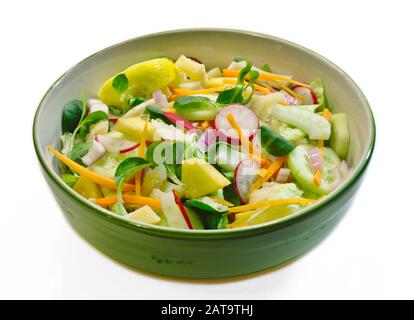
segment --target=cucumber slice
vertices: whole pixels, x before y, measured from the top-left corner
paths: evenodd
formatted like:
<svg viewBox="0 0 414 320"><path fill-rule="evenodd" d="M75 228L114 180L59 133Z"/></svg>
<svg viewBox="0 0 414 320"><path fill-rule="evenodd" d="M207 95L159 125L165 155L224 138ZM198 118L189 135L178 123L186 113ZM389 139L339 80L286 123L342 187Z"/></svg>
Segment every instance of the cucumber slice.
<svg viewBox="0 0 414 320"><path fill-rule="evenodd" d="M228 207L225 206L219 203L218 203L209 197L202 197L204 198L188 200L185 202L185 206L189 207L193 207L208 212L214 213L218 213L220 214L228 211Z"/></svg>
<svg viewBox="0 0 414 320"><path fill-rule="evenodd" d="M313 179L314 175L308 157L307 150L313 146L299 145L288 155L288 166L291 170L291 172L301 187L319 195L325 195L332 191L333 188L331 184L335 178L333 172L335 168L339 166L341 161L334 151L327 147L324 148L323 157L323 167L321 181L319 186L315 184Z"/></svg>
<svg viewBox="0 0 414 320"><path fill-rule="evenodd" d="M306 110L295 108L289 108L284 106L274 105L272 111L277 119L287 123L300 129L304 131L308 134L309 138L315 140L328 140L330 136L331 132L331 126L328 120L321 116L317 114L310 112Z"/></svg>
<svg viewBox="0 0 414 320"><path fill-rule="evenodd" d="M339 113L332 115L330 122L331 122L332 132L330 139L330 145L337 154L341 159L346 159L349 151L350 142L350 138L348 124L347 115L344 113Z"/></svg>
<svg viewBox="0 0 414 320"><path fill-rule="evenodd" d="M264 149L270 154L276 156L282 156L286 155L292 151L296 147L286 139L277 133L266 126L261 126L260 129L261 144Z"/></svg>
<svg viewBox="0 0 414 320"><path fill-rule="evenodd" d="M193 229L203 230L204 228L205 230L204 225L200 216L198 213L192 210L188 207L186 205L185 209L192 225Z"/></svg>

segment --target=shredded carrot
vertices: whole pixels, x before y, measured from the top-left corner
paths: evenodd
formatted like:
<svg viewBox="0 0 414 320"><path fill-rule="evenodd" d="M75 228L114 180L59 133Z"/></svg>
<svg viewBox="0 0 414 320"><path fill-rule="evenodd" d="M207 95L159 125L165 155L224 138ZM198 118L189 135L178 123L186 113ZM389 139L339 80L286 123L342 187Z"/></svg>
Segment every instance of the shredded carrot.
<svg viewBox="0 0 414 320"><path fill-rule="evenodd" d="M276 80L288 82L297 85L303 86L309 88L310 88L310 86L301 82L296 81L284 76L266 72L259 72L259 79L261 80L270 81L274 81ZM237 77L239 74L240 70L236 70L224 69L223 72L223 76L226 77Z"/></svg>
<svg viewBox="0 0 414 320"><path fill-rule="evenodd" d="M62 154L49 145L48 150L54 154L57 158L74 171L88 179L92 182L102 186L105 186L111 189L116 190L116 182L112 179L99 175L92 171L84 167L72 160ZM123 186L123 191L134 191L134 185L125 183Z"/></svg>
<svg viewBox="0 0 414 320"><path fill-rule="evenodd" d="M329 121L331 118L332 117L332 113L330 112L328 108L324 108L323 111L322 116L323 114L323 117Z"/></svg>
<svg viewBox="0 0 414 320"><path fill-rule="evenodd" d="M242 147L244 145L248 147L248 149L249 153L253 153L253 146L249 139L246 137L238 124L235 119L233 115L234 114L229 113L226 117L227 120L233 129L236 130L241 142Z"/></svg>
<svg viewBox="0 0 414 320"><path fill-rule="evenodd" d="M220 198L216 196L212 198L212 199L218 203L219 203L225 206L230 207L234 206L234 204L230 202Z"/></svg>
<svg viewBox="0 0 414 320"><path fill-rule="evenodd" d="M170 95L168 98L168 101L173 101L181 96L178 94L172 94L174 95Z"/></svg>
<svg viewBox="0 0 414 320"><path fill-rule="evenodd" d="M190 90L179 88L172 88L173 93L177 95L183 96L197 94L205 94L222 91L225 89L225 86L221 86L219 87L215 87L206 89L196 90Z"/></svg>
<svg viewBox="0 0 414 320"><path fill-rule="evenodd" d="M303 86L309 87L308 85L298 82L282 76L266 73L261 72L259 76L259 80L264 80L271 81L277 84L277 85L302 102L305 101L303 97L299 95L288 87L280 82L281 81L285 81ZM223 75L228 77L231 76L236 76L238 75L240 71L238 70L234 70L224 69L223 71Z"/></svg>
<svg viewBox="0 0 414 320"><path fill-rule="evenodd" d="M271 91L269 89L262 86L254 83L253 85L254 85L255 90L264 94L269 94ZM237 79L235 78L223 78L223 83L227 84L231 84L235 85L237 83ZM247 83L246 81L245 83Z"/></svg>
<svg viewBox="0 0 414 320"><path fill-rule="evenodd" d="M264 176L260 177L254 182L249 191L250 193L258 189L276 173L281 167L286 160L288 158L284 157L278 157L275 162L271 164L264 174Z"/></svg>
<svg viewBox="0 0 414 320"><path fill-rule="evenodd" d="M279 101L281 102L278 102L278 104L285 106L289 106L289 104L283 101Z"/></svg>
<svg viewBox="0 0 414 320"><path fill-rule="evenodd" d="M147 205L154 208L161 208L161 202L160 200L148 197L130 195L124 194L123 197L124 203L128 204L143 205ZM107 206L115 204L117 201L117 196L113 196L109 197L99 198L95 200L97 205L103 206Z"/></svg>
<svg viewBox="0 0 414 320"><path fill-rule="evenodd" d="M313 178L314 183L318 186L320 185L322 176L322 169L319 169L315 171ZM323 162L324 146L324 140L319 140L318 143L318 147L320 151L320 156ZM323 117L329 121L332 116L332 114L329 110L328 108L324 108L322 113Z"/></svg>
<svg viewBox="0 0 414 320"><path fill-rule="evenodd" d="M144 127L143 132L141 136L140 142L140 146L138 150L138 157L143 157L146 149L146 139L148 127L148 119L147 117ZM142 170L138 170L135 177L135 190L136 196L140 195L141 188L141 184Z"/></svg>
<svg viewBox="0 0 414 320"><path fill-rule="evenodd" d="M302 198L288 198L286 199L280 199L264 201L255 203L247 204L245 205L232 207L228 209L229 214L230 213L238 213L252 210L265 207L272 206L280 205L299 204L311 204L315 202L317 200Z"/></svg>
<svg viewBox="0 0 414 320"><path fill-rule="evenodd" d="M271 163L268 159L264 158L252 153L248 153L248 156L253 159L261 163L262 166L266 168L270 166L271 164Z"/></svg>

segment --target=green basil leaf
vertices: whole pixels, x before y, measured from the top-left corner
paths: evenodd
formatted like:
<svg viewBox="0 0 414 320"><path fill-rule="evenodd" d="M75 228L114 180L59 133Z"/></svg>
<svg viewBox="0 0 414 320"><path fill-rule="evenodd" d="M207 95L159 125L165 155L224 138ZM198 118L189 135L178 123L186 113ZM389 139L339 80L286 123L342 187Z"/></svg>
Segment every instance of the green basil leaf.
<svg viewBox="0 0 414 320"><path fill-rule="evenodd" d="M65 104L62 119L62 131L65 132L73 132L76 128L81 120L83 115L83 110L82 101L77 99L69 101Z"/></svg>
<svg viewBox="0 0 414 320"><path fill-rule="evenodd" d="M176 109L177 114L191 121L213 120L218 110L218 108L215 102L206 97L200 96L184 96L175 100L174 105L174 109Z"/></svg>
<svg viewBox="0 0 414 320"><path fill-rule="evenodd" d="M172 122L166 117L165 116L163 111L156 107L149 105L151 106L146 106L145 111L145 112L150 118L151 119L160 119L167 123L168 124L172 124Z"/></svg>
<svg viewBox="0 0 414 320"><path fill-rule="evenodd" d="M293 144L279 134L272 130L266 126L261 126L260 129L261 146L270 154L276 156L283 156L289 154L295 147Z"/></svg>
<svg viewBox="0 0 414 320"><path fill-rule="evenodd" d="M117 186L117 190L118 202L123 203L122 195L122 191L123 185L127 179L135 175L137 171L143 168L151 166L151 164L144 159L139 157L132 157L124 160L119 164L115 172L115 181Z"/></svg>
<svg viewBox="0 0 414 320"><path fill-rule="evenodd" d="M82 131L81 132L81 136L85 136L86 135L88 131L90 126L95 123L101 120L109 120L109 118L107 114L105 112L101 111L97 111L90 114L84 119L80 122L79 127Z"/></svg>
<svg viewBox="0 0 414 320"><path fill-rule="evenodd" d="M261 68L262 70L267 72L271 72L271 69L269 65L267 64L263 65Z"/></svg>
<svg viewBox="0 0 414 320"><path fill-rule="evenodd" d="M133 97L129 99L128 103L130 108L134 107L146 101L147 100L143 97Z"/></svg>
<svg viewBox="0 0 414 320"><path fill-rule="evenodd" d="M237 56L233 58L233 61L236 62L240 62L245 60L243 57Z"/></svg>
<svg viewBox="0 0 414 320"><path fill-rule="evenodd" d="M87 154L92 144L91 140L87 142L83 142L77 143L74 145L72 150L70 156L71 159L77 162L80 162L81 157L82 157Z"/></svg>
<svg viewBox="0 0 414 320"><path fill-rule="evenodd" d="M121 116L123 112L118 108L112 105L108 105L108 108L110 112L111 113L116 116Z"/></svg>
<svg viewBox="0 0 414 320"><path fill-rule="evenodd" d="M112 81L112 86L115 91L119 94L120 94L127 90L129 86L129 82L128 79L125 74L121 73L122 74L118 74Z"/></svg>
<svg viewBox="0 0 414 320"><path fill-rule="evenodd" d="M259 78L260 74L259 72L255 70L251 70L250 73L249 82L254 82Z"/></svg>
<svg viewBox="0 0 414 320"><path fill-rule="evenodd" d="M76 183L79 179L79 176L76 176L72 174L62 174L61 177L64 182L69 186L72 188L73 188Z"/></svg>

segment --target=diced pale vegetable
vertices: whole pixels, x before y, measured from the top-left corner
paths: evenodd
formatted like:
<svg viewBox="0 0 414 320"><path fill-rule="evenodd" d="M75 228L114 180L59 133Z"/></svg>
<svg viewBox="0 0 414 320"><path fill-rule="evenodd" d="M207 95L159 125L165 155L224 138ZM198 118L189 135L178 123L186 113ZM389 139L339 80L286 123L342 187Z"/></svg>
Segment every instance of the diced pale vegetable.
<svg viewBox="0 0 414 320"><path fill-rule="evenodd" d="M146 205L128 214L126 217L132 220L145 223L152 224L156 224L160 222L161 221L160 217L148 206Z"/></svg>
<svg viewBox="0 0 414 320"><path fill-rule="evenodd" d="M189 229L189 228L184 218L180 209L176 203L175 200L173 192L167 192L162 194L161 199L162 210L167 219L168 225L169 227L174 228L185 229Z"/></svg>

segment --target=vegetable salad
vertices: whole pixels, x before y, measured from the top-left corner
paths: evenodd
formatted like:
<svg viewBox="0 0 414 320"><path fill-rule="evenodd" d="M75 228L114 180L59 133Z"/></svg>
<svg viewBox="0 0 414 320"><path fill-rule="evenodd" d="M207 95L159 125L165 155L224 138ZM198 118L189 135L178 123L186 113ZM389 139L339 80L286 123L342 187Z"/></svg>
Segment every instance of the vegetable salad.
<svg viewBox="0 0 414 320"><path fill-rule="evenodd" d="M347 115L343 113L333 113L321 79L316 79L309 84L296 81L289 75L276 74L268 65L257 67L248 60L237 56L224 70L218 67L207 70L205 65L195 58L182 55L176 60L158 58L135 64L103 83L97 97L82 97L65 103L62 119L61 150L49 146L49 150L61 161L61 176L64 182L88 200L123 217L137 222L182 229L214 229L241 228L283 218L311 205L334 190L348 175L350 170L346 161L350 143Z"/></svg>

